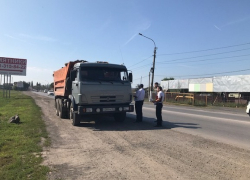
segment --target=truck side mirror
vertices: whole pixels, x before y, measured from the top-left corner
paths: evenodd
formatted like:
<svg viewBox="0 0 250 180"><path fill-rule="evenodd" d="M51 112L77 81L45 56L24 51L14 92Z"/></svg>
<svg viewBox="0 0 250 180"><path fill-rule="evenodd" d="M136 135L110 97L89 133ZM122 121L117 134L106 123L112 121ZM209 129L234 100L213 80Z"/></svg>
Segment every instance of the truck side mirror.
<svg viewBox="0 0 250 180"><path fill-rule="evenodd" d="M132 73L129 73L129 78L130 82L133 82L133 77Z"/></svg>

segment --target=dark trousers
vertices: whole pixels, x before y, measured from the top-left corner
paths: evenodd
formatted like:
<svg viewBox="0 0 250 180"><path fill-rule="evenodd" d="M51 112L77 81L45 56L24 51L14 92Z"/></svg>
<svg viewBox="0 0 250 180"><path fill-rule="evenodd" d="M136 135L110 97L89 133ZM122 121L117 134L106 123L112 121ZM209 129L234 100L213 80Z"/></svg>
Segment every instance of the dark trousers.
<svg viewBox="0 0 250 180"><path fill-rule="evenodd" d="M156 106L156 113L157 121L157 125L162 125L162 107L163 107L162 103L157 103Z"/></svg>
<svg viewBox="0 0 250 180"><path fill-rule="evenodd" d="M137 117L136 115L136 121L141 122L143 118L142 110L143 102L144 101L135 101L135 109Z"/></svg>

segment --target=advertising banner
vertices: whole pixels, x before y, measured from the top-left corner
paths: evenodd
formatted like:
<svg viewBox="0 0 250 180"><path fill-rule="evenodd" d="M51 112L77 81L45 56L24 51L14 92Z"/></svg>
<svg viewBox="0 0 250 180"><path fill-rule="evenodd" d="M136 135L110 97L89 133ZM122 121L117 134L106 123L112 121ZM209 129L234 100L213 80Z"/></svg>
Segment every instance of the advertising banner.
<svg viewBox="0 0 250 180"><path fill-rule="evenodd" d="M26 76L27 63L27 59L11 58L4 57L0 57L0 74L6 74L13 75Z"/></svg>

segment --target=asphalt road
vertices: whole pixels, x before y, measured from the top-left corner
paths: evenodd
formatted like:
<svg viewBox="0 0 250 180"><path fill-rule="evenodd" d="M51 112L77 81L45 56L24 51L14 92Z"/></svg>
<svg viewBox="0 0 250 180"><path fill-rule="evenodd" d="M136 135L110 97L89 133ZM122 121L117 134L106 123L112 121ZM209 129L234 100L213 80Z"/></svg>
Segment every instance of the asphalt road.
<svg viewBox="0 0 250 180"><path fill-rule="evenodd" d="M236 146L242 148L250 150L250 117L245 113L245 109L228 108L218 107L207 108L203 108L188 106L176 106L164 105L162 112L163 120L163 128L172 129L177 131L199 136L220 142ZM143 123L151 123L153 127L155 125L154 121L156 120L155 115L155 106L150 103L144 103L143 108ZM52 98L55 96L50 96L46 93L40 92L34 92L34 93ZM135 119L135 113L128 113L127 116L129 118Z"/></svg>
<svg viewBox="0 0 250 180"><path fill-rule="evenodd" d="M210 108L204 108L181 106L173 106L165 105L162 111L163 121L163 127L167 128L182 132L207 138L221 142L233 145L247 149L250 149L250 117L245 113L245 109L225 108L216 107ZM145 122L151 122L155 120L155 106L152 104L145 103L143 107L143 114ZM127 115L131 116L135 113Z"/></svg>
<svg viewBox="0 0 250 180"><path fill-rule="evenodd" d="M48 93L41 92L31 91L34 93L39 95L48 97L54 99L54 96L50 95L48 95Z"/></svg>
<svg viewBox="0 0 250 180"><path fill-rule="evenodd" d="M250 179L249 165L250 153L249 141L250 137L250 128L249 117L245 114L244 109L211 107L203 108L188 106L172 106L166 105L163 109L163 118L164 122L161 128L155 127L155 106L150 103L145 103L143 108L144 118L142 123L134 123L135 119L135 113L129 113L125 122L121 123L117 122L111 117L91 117L77 127L71 125L71 121L67 119L60 119L55 113L53 96L49 96L45 93L35 93L25 92L33 98L44 114L43 117L52 145L44 149L42 156L44 160L43 164L50 167L51 171L48 175L48 179L92 179L96 180L100 179L143 179L147 180L156 179L162 180L169 179L197 180L204 179Z"/></svg>

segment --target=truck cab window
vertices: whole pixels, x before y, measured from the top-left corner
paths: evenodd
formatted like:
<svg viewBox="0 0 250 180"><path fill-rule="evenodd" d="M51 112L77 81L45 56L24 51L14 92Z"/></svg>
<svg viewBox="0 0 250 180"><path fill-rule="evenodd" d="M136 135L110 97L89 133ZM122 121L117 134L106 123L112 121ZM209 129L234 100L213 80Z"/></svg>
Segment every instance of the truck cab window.
<svg viewBox="0 0 250 180"><path fill-rule="evenodd" d="M127 71L123 69L113 68L108 68L100 67L102 68L94 67L96 68L88 67L83 67L81 68L80 77L81 75L80 80L83 81L115 81L119 82L124 81L128 81L128 78Z"/></svg>
<svg viewBox="0 0 250 180"><path fill-rule="evenodd" d="M88 71L86 70L82 70L80 74L81 74L81 80L85 81L88 80Z"/></svg>
<svg viewBox="0 0 250 180"><path fill-rule="evenodd" d="M127 72L121 72L121 75L120 76L122 77L122 81L128 81L128 79Z"/></svg>

